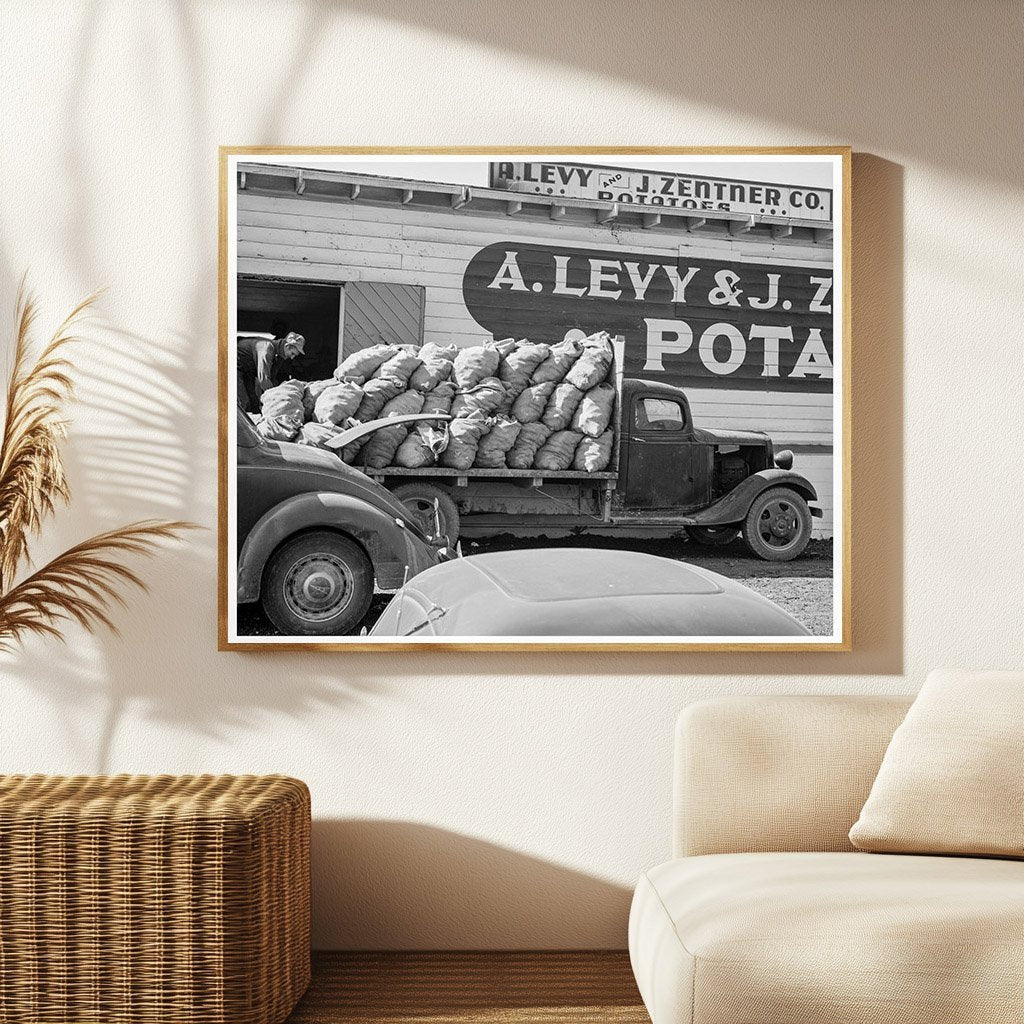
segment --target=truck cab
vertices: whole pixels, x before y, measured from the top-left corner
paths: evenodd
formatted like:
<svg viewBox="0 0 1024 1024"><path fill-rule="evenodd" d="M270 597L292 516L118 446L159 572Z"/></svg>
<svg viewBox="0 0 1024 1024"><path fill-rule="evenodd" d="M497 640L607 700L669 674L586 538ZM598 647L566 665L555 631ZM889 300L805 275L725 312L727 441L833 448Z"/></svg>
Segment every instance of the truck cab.
<svg viewBox="0 0 1024 1024"><path fill-rule="evenodd" d="M807 505L818 498L810 482L792 471L793 457L789 451L775 453L772 439L764 432L706 429L695 425L688 399L682 388L646 379L624 378L619 381L619 420L618 485L613 503L613 517L633 519L679 516L689 536L701 543L715 545L729 542L742 530L752 552L770 560L786 560L801 552L810 538L810 518L821 515L821 510Z"/></svg>
<svg viewBox="0 0 1024 1024"><path fill-rule="evenodd" d="M694 510L705 507L753 473L771 468L774 464L773 444L769 435L760 432L716 431L699 428L694 424L688 400L682 389L662 383L639 379L625 379L623 383L621 436L625 442L620 451L619 474L624 481L623 502L626 508Z"/></svg>

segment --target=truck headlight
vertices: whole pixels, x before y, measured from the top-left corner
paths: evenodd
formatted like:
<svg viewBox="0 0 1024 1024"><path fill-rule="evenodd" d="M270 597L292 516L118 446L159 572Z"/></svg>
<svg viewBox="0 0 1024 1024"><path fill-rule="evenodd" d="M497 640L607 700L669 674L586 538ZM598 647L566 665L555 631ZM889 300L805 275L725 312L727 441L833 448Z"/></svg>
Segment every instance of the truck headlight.
<svg viewBox="0 0 1024 1024"><path fill-rule="evenodd" d="M794 462L794 456L792 451L787 449L778 452L775 456L775 463L778 468L785 470L790 470Z"/></svg>

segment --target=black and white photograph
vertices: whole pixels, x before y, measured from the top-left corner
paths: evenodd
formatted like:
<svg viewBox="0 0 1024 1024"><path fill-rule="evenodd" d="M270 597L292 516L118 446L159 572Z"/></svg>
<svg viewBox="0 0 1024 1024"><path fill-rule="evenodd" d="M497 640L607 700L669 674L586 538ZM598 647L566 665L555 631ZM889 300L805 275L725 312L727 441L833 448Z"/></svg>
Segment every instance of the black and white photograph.
<svg viewBox="0 0 1024 1024"><path fill-rule="evenodd" d="M353 650L436 644L841 650L849 648L846 331L848 150L524 153L222 150L221 271L222 645L236 649L302 644Z"/></svg>

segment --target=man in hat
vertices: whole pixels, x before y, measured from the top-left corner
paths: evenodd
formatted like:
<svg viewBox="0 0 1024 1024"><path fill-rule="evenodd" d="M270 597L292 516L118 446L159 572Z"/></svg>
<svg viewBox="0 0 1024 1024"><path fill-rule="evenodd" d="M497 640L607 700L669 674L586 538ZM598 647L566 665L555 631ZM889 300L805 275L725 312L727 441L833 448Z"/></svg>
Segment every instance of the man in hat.
<svg viewBox="0 0 1024 1024"><path fill-rule="evenodd" d="M258 411L260 407L260 395L280 381L284 363L304 354L305 338L296 332L290 332L283 337L271 338L258 335L240 335L237 339L237 399L244 411Z"/></svg>

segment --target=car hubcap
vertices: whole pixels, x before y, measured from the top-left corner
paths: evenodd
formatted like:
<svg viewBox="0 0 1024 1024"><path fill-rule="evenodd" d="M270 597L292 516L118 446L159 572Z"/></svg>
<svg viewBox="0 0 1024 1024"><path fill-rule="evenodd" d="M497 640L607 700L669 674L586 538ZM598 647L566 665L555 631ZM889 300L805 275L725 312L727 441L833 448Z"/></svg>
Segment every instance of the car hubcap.
<svg viewBox="0 0 1024 1024"><path fill-rule="evenodd" d="M341 558L325 553L318 553L305 556L294 563L286 575L283 586L285 602L292 613L303 619L317 621L332 618L345 608L351 600L354 586L354 581L350 568Z"/></svg>
<svg viewBox="0 0 1024 1024"><path fill-rule="evenodd" d="M793 506L787 501L776 500L767 504L759 517L758 528L759 535L766 544L775 547L784 547L796 540L800 531L799 518Z"/></svg>

